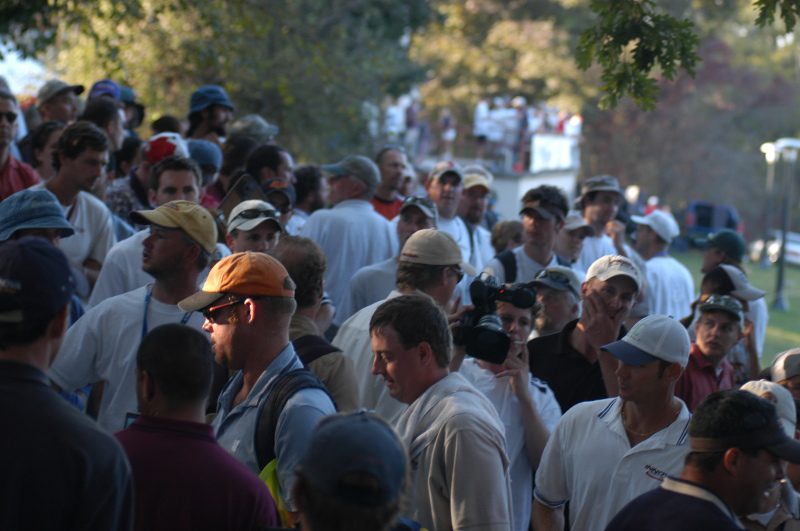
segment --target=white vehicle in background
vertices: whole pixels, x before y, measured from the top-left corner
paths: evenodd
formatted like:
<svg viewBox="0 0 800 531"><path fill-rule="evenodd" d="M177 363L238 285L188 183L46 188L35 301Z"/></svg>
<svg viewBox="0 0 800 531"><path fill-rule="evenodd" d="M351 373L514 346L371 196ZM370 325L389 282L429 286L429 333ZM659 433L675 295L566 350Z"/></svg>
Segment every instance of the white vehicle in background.
<svg viewBox="0 0 800 531"><path fill-rule="evenodd" d="M795 266L800 266L800 233L792 232L787 232L786 263ZM775 231L773 237L766 242L767 257L772 264L778 262L782 241L782 235L781 231ZM759 263L765 244L763 238L752 243L750 247L750 258L753 263Z"/></svg>

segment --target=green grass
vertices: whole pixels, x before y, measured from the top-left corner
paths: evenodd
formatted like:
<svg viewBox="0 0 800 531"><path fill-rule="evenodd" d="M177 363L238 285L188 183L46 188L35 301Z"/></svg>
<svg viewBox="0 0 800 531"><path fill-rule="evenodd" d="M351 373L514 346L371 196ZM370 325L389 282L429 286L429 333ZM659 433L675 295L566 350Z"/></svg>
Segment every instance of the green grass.
<svg viewBox="0 0 800 531"><path fill-rule="evenodd" d="M800 346L800 328L798 324L800 320L800 268L787 265L785 279L785 290L789 303L789 309L786 313L773 310L777 271L777 265L765 270L760 268L757 264L748 263L746 269L750 282L755 286L766 291L766 299L769 312L769 319L762 362L764 366L772 363L776 354L787 349ZM691 272L694 278L696 291L698 291L702 276L700 269L702 262L702 251L693 250L683 253L671 253L674 257L682 262Z"/></svg>

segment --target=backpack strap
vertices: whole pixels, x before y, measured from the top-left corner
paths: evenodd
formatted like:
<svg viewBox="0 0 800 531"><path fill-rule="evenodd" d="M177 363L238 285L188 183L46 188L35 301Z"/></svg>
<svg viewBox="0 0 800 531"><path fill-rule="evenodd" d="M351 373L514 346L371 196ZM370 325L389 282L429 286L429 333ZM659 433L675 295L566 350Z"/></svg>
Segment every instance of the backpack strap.
<svg viewBox="0 0 800 531"><path fill-rule="evenodd" d="M257 421L255 433L255 452L259 470L263 469L269 462L276 458L275 451L275 434L279 417L289 399L296 393L303 389L320 389L330 396L324 385L317 376L303 368L289 371L278 376L273 383L270 390L258 406Z"/></svg>
<svg viewBox="0 0 800 531"><path fill-rule="evenodd" d="M298 356L305 367L308 367L310 363L330 353L339 351L340 350L324 338L320 336L310 334L300 337L292 342Z"/></svg>
<svg viewBox="0 0 800 531"><path fill-rule="evenodd" d="M516 281L517 271L516 258L512 250L507 250L498 254L496 257L502 265L504 269L505 283L512 283Z"/></svg>

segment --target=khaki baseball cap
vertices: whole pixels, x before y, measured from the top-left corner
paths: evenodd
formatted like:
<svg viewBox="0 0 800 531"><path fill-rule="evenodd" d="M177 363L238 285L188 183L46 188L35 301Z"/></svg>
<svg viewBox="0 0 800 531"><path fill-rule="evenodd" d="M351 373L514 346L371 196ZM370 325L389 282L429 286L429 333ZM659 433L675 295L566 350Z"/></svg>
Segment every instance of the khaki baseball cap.
<svg viewBox="0 0 800 531"><path fill-rule="evenodd" d="M57 79L53 79L46 82L39 90L37 94L37 103L40 106L63 92L72 92L77 95L80 95L85 90L83 85L71 85L63 81Z"/></svg>
<svg viewBox="0 0 800 531"><path fill-rule="evenodd" d="M770 380L758 380L750 381L741 386L740 390L750 392L773 403L779 418L780 422L788 436L794 439L796 430L796 406L791 393L787 389L780 385L771 381Z"/></svg>
<svg viewBox="0 0 800 531"><path fill-rule="evenodd" d="M771 367L770 373L772 381L780 382L794 377L800 375L800 348L792 348L777 355Z"/></svg>
<svg viewBox="0 0 800 531"><path fill-rule="evenodd" d="M214 253L216 249L217 237L217 227L211 214L203 207L193 202L182 200L176 200L164 204L153 210L149 210L132 212L130 216L131 220L138 224L145 225L151 224L166 228L179 229L183 231L209 253Z"/></svg>
<svg viewBox="0 0 800 531"><path fill-rule="evenodd" d="M295 285L284 266L276 259L266 254L258 252L243 252L233 254L222 259L212 268L201 290L179 302L178 306L184 311L195 311L208 307L227 294L233 294L254 297L266 296L294 298Z"/></svg>
<svg viewBox="0 0 800 531"><path fill-rule="evenodd" d="M633 280L638 290L641 290L642 284L642 280L641 273L636 265L628 258L618 255L607 255L598 259L591 265L586 274L586 281L596 278L602 281L606 281L617 276L626 276Z"/></svg>
<svg viewBox="0 0 800 531"><path fill-rule="evenodd" d="M491 186L494 178L492 174L482 166L478 165L470 165L463 168L462 172L463 174L464 189L466 190L478 186L484 187L487 191L491 191Z"/></svg>
<svg viewBox="0 0 800 531"><path fill-rule="evenodd" d="M399 259L400 261L419 264L436 266L459 265L466 274L473 276L477 273L474 268L463 260L460 248L454 239L447 233L434 229L422 229L410 236L403 247Z"/></svg>

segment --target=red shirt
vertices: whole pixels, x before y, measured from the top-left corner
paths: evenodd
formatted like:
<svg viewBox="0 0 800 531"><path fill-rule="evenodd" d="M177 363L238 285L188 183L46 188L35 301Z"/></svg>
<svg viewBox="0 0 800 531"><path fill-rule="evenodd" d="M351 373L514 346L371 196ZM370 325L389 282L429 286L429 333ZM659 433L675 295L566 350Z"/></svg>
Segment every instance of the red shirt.
<svg viewBox="0 0 800 531"><path fill-rule="evenodd" d="M0 201L19 191L39 183L40 179L35 170L27 164L16 159L10 154L6 165L0 169Z"/></svg>
<svg viewBox="0 0 800 531"><path fill-rule="evenodd" d="M724 358L720 364L721 371L718 377L714 367L708 359L693 342L688 363L676 385L675 394L685 402L690 411L694 411L700 402L707 396L715 391L731 389L735 387L733 366Z"/></svg>
<svg viewBox="0 0 800 531"><path fill-rule="evenodd" d="M390 221L394 219L399 213L404 201L400 198L391 201L387 201L379 198L374 195L370 202L373 206L374 210Z"/></svg>

